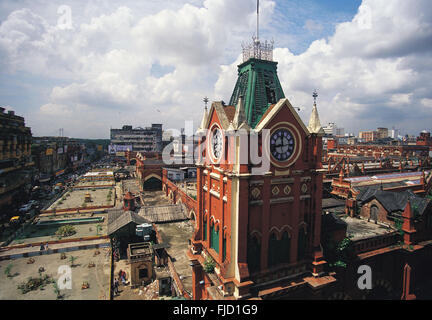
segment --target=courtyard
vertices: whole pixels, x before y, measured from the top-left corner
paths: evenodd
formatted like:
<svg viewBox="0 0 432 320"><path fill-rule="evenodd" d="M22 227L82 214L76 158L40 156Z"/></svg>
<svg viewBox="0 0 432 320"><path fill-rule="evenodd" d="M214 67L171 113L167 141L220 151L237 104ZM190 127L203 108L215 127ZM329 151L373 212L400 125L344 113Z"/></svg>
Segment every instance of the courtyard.
<svg viewBox="0 0 432 320"><path fill-rule="evenodd" d="M77 190L73 190L69 191L49 207L48 210L78 209L80 208L85 209L85 207L112 206L114 206L115 202L115 188L105 188L103 189L95 189ZM88 193L90 196L90 201L86 202L86 197Z"/></svg>
<svg viewBox="0 0 432 320"><path fill-rule="evenodd" d="M30 277L37 278L48 276L57 283L62 274L59 274L59 267L63 266L71 271L70 276L72 287L71 289L60 289L61 299L68 300L109 300L110 296L110 285L111 257L109 248L101 248L97 249L89 249L63 253L66 255L66 259L61 259L61 253L57 253L18 259L0 261L0 300L57 300L57 294L54 289L54 282L48 283L43 287L24 293L17 287L27 282ZM82 289L83 283L88 283L88 288ZM6 269L10 269L9 278L5 273ZM29 264L31 258L35 261ZM38 271L42 267L44 271L40 272Z"/></svg>

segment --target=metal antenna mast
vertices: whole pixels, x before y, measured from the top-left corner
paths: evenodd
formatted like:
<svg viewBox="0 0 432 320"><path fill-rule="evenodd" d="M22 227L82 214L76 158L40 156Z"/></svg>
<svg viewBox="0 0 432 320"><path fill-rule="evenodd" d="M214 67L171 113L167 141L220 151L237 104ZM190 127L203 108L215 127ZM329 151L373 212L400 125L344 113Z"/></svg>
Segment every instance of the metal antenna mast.
<svg viewBox="0 0 432 320"><path fill-rule="evenodd" d="M257 0L257 26L256 37L257 37L256 41L259 42L259 0Z"/></svg>

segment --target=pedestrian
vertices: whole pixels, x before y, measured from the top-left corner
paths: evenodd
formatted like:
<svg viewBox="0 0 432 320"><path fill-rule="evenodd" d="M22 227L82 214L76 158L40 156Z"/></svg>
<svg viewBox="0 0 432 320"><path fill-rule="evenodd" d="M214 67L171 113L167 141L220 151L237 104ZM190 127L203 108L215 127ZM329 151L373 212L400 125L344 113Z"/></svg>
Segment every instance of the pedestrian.
<svg viewBox="0 0 432 320"><path fill-rule="evenodd" d="M116 296L119 292L118 290L119 286L119 282L117 278L115 278L114 283L114 294L116 294Z"/></svg>
<svg viewBox="0 0 432 320"><path fill-rule="evenodd" d="M121 278L123 286L124 285L126 285L126 272L124 271L122 271Z"/></svg>
<svg viewBox="0 0 432 320"><path fill-rule="evenodd" d="M45 250L48 251L49 250L48 243L48 241L45 245Z"/></svg>
<svg viewBox="0 0 432 320"><path fill-rule="evenodd" d="M40 251L43 251L44 250L44 246L42 243L40 246Z"/></svg>

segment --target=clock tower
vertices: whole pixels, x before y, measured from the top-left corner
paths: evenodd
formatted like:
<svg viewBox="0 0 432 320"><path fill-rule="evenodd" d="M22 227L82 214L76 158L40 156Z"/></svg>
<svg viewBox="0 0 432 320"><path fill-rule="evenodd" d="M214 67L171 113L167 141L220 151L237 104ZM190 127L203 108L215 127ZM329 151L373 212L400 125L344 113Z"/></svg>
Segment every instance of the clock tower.
<svg viewBox="0 0 432 320"><path fill-rule="evenodd" d="M276 62L272 61L272 44L261 44L257 38L250 46L243 48L244 61L239 67L239 75L229 105L219 102L213 102L209 110L206 109L198 132L201 136L198 146L197 179L197 207L198 211L195 230L188 255L192 267L194 299L247 299L253 297L263 299L290 297L308 297L316 288L335 281L334 277L324 276L324 264L320 242L321 236L322 166L321 162L323 130L320 123L316 103L316 91L313 96L315 100L308 126L305 125L289 101L285 97L276 73Z"/></svg>

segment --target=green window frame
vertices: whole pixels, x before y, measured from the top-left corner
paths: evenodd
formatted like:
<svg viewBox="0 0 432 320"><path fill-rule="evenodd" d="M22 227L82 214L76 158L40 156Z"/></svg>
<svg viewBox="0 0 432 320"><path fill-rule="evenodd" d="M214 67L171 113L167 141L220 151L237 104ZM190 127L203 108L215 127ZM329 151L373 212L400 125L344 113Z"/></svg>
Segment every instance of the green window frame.
<svg viewBox="0 0 432 320"><path fill-rule="evenodd" d="M271 267L277 264L278 262L279 246L279 242L277 239L277 238L276 234L272 233L269 238L268 248L268 267Z"/></svg>
<svg viewBox="0 0 432 320"><path fill-rule="evenodd" d="M223 237L222 250L222 258L224 262L226 259L226 237Z"/></svg>
<svg viewBox="0 0 432 320"><path fill-rule="evenodd" d="M306 253L307 239L306 232L303 230L305 229L300 229L298 233L298 250L297 261L298 261L305 258Z"/></svg>
<svg viewBox="0 0 432 320"><path fill-rule="evenodd" d="M215 225L213 223L210 228L210 247L216 251L218 254L219 252L219 231L216 231Z"/></svg>
<svg viewBox="0 0 432 320"><path fill-rule="evenodd" d="M203 240L206 241L207 239L207 222L205 221L203 221Z"/></svg>
<svg viewBox="0 0 432 320"><path fill-rule="evenodd" d="M251 273L259 271L261 267L261 240L255 236L249 236L248 239L247 257L248 265L249 269Z"/></svg>
<svg viewBox="0 0 432 320"><path fill-rule="evenodd" d="M280 251L279 255L280 259L280 262L285 263L289 263L290 259L290 250L291 240L288 234L289 233L285 231L282 236L282 238L280 241Z"/></svg>

